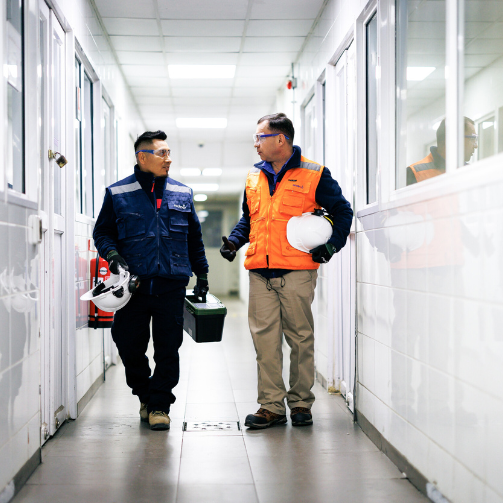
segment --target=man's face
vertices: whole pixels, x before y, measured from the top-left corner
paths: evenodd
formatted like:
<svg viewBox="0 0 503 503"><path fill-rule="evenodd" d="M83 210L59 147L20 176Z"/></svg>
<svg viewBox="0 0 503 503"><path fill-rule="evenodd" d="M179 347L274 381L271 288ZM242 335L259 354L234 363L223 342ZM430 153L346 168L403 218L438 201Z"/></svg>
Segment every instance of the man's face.
<svg viewBox="0 0 503 503"><path fill-rule="evenodd" d="M155 154L145 152L141 152L137 155L141 162L140 169L143 171L152 173L156 177L167 177L168 175L170 166L172 161L169 154L165 157L161 157ZM156 139L152 143L152 147L146 147L146 149L156 151L164 149L165 150L170 151L167 141Z"/></svg>
<svg viewBox="0 0 503 503"><path fill-rule="evenodd" d="M280 151L278 143L278 136L270 136L272 137L260 138L256 143L255 141L254 146L257 150L257 152L261 159L269 162L273 162L276 158ZM257 125L256 132L257 135L262 134L272 134L272 131L268 128L269 122L265 121Z"/></svg>
<svg viewBox="0 0 503 503"><path fill-rule="evenodd" d="M478 148L478 141L471 138L466 138L466 136L470 136L476 134L475 126L470 123L466 123L465 126L464 153L464 161L469 162L476 148Z"/></svg>

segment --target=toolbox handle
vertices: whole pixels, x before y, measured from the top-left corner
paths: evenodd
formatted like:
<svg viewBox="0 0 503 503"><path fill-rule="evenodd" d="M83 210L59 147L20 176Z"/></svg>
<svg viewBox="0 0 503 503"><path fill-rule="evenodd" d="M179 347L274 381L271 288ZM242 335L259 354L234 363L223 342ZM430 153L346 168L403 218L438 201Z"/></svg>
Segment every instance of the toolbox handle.
<svg viewBox="0 0 503 503"><path fill-rule="evenodd" d="M197 295L198 300L200 298L202 299L202 303L206 303L206 293L202 294L204 295Z"/></svg>

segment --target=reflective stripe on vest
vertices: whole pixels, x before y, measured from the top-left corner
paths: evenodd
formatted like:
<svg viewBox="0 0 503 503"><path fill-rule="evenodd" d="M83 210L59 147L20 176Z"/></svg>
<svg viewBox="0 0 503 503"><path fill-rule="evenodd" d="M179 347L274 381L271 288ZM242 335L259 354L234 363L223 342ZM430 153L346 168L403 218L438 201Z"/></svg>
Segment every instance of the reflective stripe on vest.
<svg viewBox="0 0 503 503"><path fill-rule="evenodd" d="M429 155L420 161L409 166L415 177L417 182L420 182L433 177L438 176L446 172L435 167L433 155L430 153Z"/></svg>
<svg viewBox="0 0 503 503"><path fill-rule="evenodd" d="M245 269L265 268L294 270L318 269L319 265L313 261L310 254L295 249L288 243L286 235L286 227L289 219L320 207L315 200L315 194L324 167L307 159L302 156L300 167L287 170L272 196L269 191L269 183L266 175L258 168L252 168L249 172L246 183L246 190L247 202L250 213L250 244L246 252Z"/></svg>

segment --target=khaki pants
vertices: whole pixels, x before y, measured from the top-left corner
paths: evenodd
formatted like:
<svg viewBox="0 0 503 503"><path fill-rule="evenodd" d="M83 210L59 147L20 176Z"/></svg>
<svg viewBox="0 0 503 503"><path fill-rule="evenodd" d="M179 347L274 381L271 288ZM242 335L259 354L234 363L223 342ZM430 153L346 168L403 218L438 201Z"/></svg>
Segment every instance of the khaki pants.
<svg viewBox="0 0 503 503"><path fill-rule="evenodd" d="M284 277L267 280L258 273L250 271L249 316L249 325L257 356L258 380L258 404L276 414L286 414L284 401L286 397L289 408L300 407L311 408L315 398L311 390L314 383L314 323L311 309L317 277L317 270L300 270L287 273ZM282 376L283 358L282 349L282 333L291 349L289 389L287 393Z"/></svg>

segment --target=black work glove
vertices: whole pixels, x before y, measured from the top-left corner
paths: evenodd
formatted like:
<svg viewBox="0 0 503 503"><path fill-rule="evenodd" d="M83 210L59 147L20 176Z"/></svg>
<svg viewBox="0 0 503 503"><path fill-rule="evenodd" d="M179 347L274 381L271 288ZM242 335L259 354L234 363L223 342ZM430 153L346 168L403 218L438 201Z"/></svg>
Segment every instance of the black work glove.
<svg viewBox="0 0 503 503"><path fill-rule="evenodd" d="M328 263L337 250L336 250L335 246L330 243L326 243L315 248L309 251L312 255L312 260L317 263Z"/></svg>
<svg viewBox="0 0 503 503"><path fill-rule="evenodd" d="M116 250L111 250L107 255L107 259L111 273L118 275L119 271L118 269L119 265L125 270L130 270L125 260L119 254Z"/></svg>
<svg viewBox="0 0 503 503"><path fill-rule="evenodd" d="M235 259L236 255L236 247L233 243L228 240L226 236L223 236L222 239L223 243L224 243L220 249L220 253L222 256L224 258L231 262Z"/></svg>
<svg viewBox="0 0 503 503"><path fill-rule="evenodd" d="M203 302L205 302L206 296L209 290L209 286L207 276L207 274L202 274L198 276L197 275L197 279L196 284L193 290L194 295L203 299Z"/></svg>

